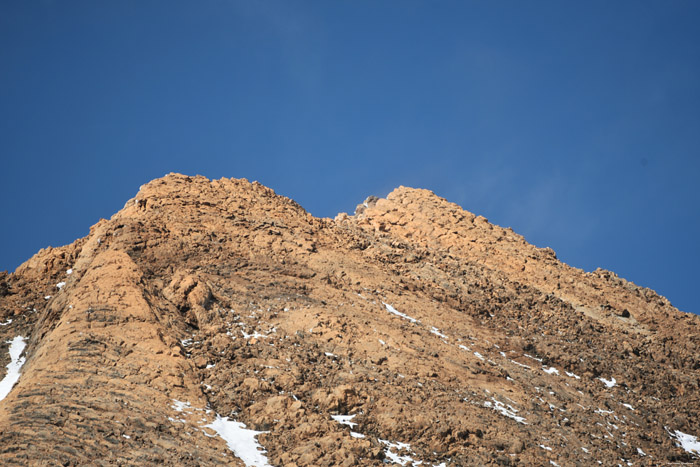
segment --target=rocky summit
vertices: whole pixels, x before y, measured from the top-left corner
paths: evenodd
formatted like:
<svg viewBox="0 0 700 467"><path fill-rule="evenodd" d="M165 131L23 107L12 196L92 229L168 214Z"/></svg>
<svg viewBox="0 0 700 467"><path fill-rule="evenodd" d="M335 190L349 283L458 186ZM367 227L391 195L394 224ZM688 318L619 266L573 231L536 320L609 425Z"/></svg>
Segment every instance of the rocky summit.
<svg viewBox="0 0 700 467"><path fill-rule="evenodd" d="M399 187L384 199L368 198L352 215L340 214L334 219L313 217L298 204L257 183L234 179L215 180L172 174L144 185L121 211L91 227L89 235L64 247L43 249L11 273L0 273L0 465L130 465L343 466L388 464L434 466L509 465L659 465L700 462L700 317L678 311L664 298L603 269L588 273L560 262L552 249L535 247L510 229L498 227L425 190Z"/></svg>

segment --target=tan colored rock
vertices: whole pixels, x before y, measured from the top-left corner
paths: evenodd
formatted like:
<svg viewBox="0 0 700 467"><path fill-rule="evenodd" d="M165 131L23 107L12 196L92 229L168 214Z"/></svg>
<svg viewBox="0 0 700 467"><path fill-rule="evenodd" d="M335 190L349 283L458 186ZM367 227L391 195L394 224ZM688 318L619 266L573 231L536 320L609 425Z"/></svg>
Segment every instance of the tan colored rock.
<svg viewBox="0 0 700 467"><path fill-rule="evenodd" d="M395 454L431 465L545 465L615 465L619 463L698 462L697 455L682 450L671 436L676 431L700 436L700 324L697 316L680 313L663 298L602 269L588 273L561 263L551 249L534 247L517 235L424 190L399 187L384 199L368 198L352 216L341 214L334 220L313 218L298 204L255 182L170 175L147 184L115 215L94 225L88 236L64 247L43 249L11 274L0 274L0 379L10 361L7 342L19 335L28 338L21 378L0 406L0 463L7 464L120 465L244 465L207 425L219 414L266 433L257 436L273 466L382 465Z"/></svg>

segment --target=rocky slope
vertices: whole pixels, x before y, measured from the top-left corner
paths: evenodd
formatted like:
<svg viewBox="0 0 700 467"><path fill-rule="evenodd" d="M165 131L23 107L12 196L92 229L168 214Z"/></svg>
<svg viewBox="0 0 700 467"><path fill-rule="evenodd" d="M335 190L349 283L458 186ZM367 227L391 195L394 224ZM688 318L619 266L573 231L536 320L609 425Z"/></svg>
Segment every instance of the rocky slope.
<svg viewBox="0 0 700 467"><path fill-rule="evenodd" d="M381 465L655 465L670 462L698 462L699 447L692 435L700 435L700 318L679 312L664 298L601 269L589 274L559 262L553 250L536 248L509 229L500 228L427 191L400 187L384 199L369 199L351 216L342 213L333 220L315 218L294 202L257 183L232 179L213 180L172 174L147 184L116 215L93 226L88 236L67 246L42 250L11 274L0 274L0 376L5 384L22 362L19 380L0 403L0 462L4 465L139 465L159 463L170 465Z"/></svg>

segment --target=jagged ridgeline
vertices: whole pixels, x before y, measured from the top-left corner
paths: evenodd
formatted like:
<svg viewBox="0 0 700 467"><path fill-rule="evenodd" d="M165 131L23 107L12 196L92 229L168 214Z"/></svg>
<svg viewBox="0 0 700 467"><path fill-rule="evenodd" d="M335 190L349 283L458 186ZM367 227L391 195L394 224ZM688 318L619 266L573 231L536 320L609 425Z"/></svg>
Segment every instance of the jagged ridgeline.
<svg viewBox="0 0 700 467"><path fill-rule="evenodd" d="M399 187L384 199L369 198L354 215L340 214L334 219L315 218L294 202L257 183L233 179L216 180L172 174L147 184L116 215L93 226L88 236L64 247L43 249L13 272L0 277L0 465L199 465L298 466L410 464L428 466L491 465L652 465L674 462L700 462L699 317L677 311L666 299L602 269L588 273L559 262L551 249L537 249L511 230L496 226L425 190Z"/></svg>

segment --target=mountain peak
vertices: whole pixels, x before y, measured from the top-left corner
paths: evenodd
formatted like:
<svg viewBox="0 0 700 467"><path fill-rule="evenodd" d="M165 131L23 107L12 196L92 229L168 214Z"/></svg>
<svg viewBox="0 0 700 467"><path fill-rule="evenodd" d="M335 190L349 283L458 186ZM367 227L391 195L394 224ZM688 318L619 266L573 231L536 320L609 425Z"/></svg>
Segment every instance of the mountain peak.
<svg viewBox="0 0 700 467"><path fill-rule="evenodd" d="M1 462L33 464L49 457L65 465L90 463L103 458L120 464L237 465L371 465L419 463L427 465L602 464L694 461L699 455L694 436L700 434L698 384L699 317L681 313L660 296L601 269L588 273L560 262L550 248L536 248L520 236L423 189L398 187L385 198L369 197L352 216L338 215L335 220L315 218L294 202L253 181L172 174L146 184L117 214L92 226L89 235L63 247L43 249L12 273L0 276L0 364L8 377L19 374L0 404ZM19 339L28 345L10 348Z"/></svg>

